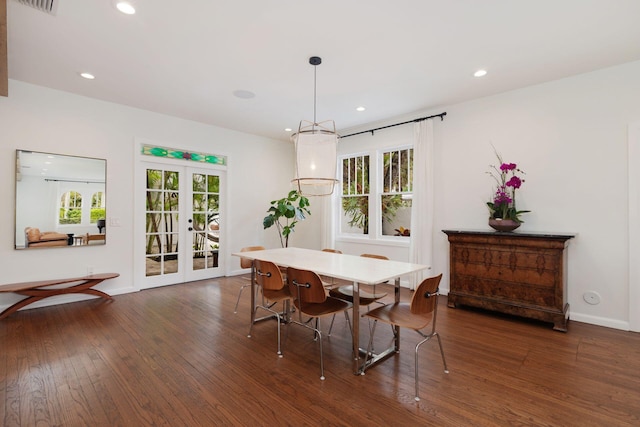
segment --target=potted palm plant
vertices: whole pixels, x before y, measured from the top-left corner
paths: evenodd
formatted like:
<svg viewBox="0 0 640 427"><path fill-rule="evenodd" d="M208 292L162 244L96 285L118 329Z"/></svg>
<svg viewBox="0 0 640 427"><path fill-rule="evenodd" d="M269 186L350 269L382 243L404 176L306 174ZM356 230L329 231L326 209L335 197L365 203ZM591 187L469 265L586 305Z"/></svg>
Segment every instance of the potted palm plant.
<svg viewBox="0 0 640 427"><path fill-rule="evenodd" d="M296 190L292 190L282 199L271 201L271 205L267 212L269 213L263 220L264 229L270 228L271 226L275 225L278 231L282 247L288 247L289 237L298 221L306 219L306 215L310 215L309 204L308 198L302 195Z"/></svg>

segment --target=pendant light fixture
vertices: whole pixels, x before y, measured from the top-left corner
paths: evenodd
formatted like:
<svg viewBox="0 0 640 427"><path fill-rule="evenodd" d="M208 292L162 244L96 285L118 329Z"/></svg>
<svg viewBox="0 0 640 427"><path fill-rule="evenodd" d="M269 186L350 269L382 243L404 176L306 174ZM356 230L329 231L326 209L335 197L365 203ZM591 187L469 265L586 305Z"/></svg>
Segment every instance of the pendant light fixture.
<svg viewBox="0 0 640 427"><path fill-rule="evenodd" d="M317 66L321 64L321 57L314 56L309 59L309 63L314 66L314 111L313 122L302 120L299 125L298 131L291 136L295 144L296 164L296 175L292 181L297 187L300 194L307 196L323 196L332 194L336 182L337 154L337 146L338 136L335 130L335 121L329 120L318 123L316 119L316 76Z"/></svg>

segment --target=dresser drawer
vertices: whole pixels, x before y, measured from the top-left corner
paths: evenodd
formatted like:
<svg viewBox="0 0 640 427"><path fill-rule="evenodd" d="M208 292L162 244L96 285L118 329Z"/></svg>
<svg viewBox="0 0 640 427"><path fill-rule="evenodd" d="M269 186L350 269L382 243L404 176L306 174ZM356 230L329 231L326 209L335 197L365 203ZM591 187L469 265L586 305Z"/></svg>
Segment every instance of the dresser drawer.
<svg viewBox="0 0 640 427"><path fill-rule="evenodd" d="M493 246L491 245L457 245L451 248L451 259L464 264L481 264L487 266L505 266L511 269L526 268L530 268L538 270L550 270L554 271L558 270L560 260L558 256L562 252L555 249L537 250L526 248Z"/></svg>
<svg viewBox="0 0 640 427"><path fill-rule="evenodd" d="M558 280L558 276L561 270L558 267L556 262L556 269L528 267L515 264L511 265L489 264L467 263L453 259L451 268L460 276L481 277L497 281L505 281L532 285L543 288L551 288L555 287Z"/></svg>
<svg viewBox="0 0 640 427"><path fill-rule="evenodd" d="M470 275L458 274L454 277L456 284L454 291L458 293L471 295L479 297L485 297L505 301L516 301L520 303L545 307L562 307L562 300L557 301L555 286L548 284L544 286L536 286L529 283L523 283L501 280L494 280L490 278Z"/></svg>

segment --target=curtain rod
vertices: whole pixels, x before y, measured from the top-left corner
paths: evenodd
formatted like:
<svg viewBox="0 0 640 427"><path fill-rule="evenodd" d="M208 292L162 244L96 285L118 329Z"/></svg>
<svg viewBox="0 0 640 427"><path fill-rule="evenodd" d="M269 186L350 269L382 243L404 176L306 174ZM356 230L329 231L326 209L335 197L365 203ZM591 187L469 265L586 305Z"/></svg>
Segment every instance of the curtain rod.
<svg viewBox="0 0 640 427"><path fill-rule="evenodd" d="M363 131L350 134L342 136L340 136L340 139L371 132L372 136L375 131L406 124L420 122L431 118L440 117L441 121L444 121L444 116L448 113L444 112L439 114L428 116L416 119L394 124Z"/></svg>
<svg viewBox="0 0 640 427"><path fill-rule="evenodd" d="M50 182L67 182L84 183L88 184L93 183L104 184L105 182L106 181L94 180L86 180L78 179L80 180L70 179L57 179L45 178L45 181Z"/></svg>

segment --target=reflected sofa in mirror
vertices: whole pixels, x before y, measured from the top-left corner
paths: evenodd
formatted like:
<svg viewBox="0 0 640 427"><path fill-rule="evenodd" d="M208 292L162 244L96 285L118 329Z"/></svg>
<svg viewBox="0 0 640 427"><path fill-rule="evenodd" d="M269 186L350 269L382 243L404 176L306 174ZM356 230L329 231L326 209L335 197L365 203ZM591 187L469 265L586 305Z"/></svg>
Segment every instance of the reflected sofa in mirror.
<svg viewBox="0 0 640 427"><path fill-rule="evenodd" d="M84 247L94 245L106 244L106 160L99 159L23 150L16 150L15 249Z"/></svg>

